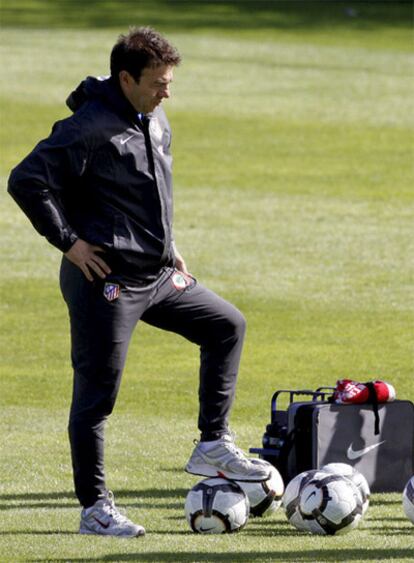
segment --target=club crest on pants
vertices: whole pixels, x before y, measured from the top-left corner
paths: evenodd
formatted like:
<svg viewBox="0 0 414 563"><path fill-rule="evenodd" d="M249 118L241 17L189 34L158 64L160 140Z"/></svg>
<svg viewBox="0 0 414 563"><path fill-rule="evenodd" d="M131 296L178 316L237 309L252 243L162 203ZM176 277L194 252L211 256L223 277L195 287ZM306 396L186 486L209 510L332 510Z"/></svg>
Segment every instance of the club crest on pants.
<svg viewBox="0 0 414 563"><path fill-rule="evenodd" d="M174 287L178 290L182 290L189 286L192 282L193 280L191 277L179 272L175 272L172 276L172 283Z"/></svg>
<svg viewBox="0 0 414 563"><path fill-rule="evenodd" d="M105 283L104 287L103 292L104 297L109 301L113 301L117 299L119 297L120 291L120 287L118 284L110 283Z"/></svg>

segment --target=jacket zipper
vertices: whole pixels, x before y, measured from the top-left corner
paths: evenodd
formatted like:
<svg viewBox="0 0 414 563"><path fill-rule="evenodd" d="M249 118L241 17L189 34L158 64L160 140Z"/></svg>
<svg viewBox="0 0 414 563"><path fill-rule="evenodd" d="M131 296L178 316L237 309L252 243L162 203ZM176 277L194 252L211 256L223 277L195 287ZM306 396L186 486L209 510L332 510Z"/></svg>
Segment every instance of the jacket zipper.
<svg viewBox="0 0 414 563"><path fill-rule="evenodd" d="M165 262L168 256L171 244L170 230L167 223L166 216L166 204L158 183L155 167L155 162L151 137L149 130L150 119L147 117L143 117L141 121L144 134L145 142L149 159L150 170L153 176L156 188L161 211L161 221L164 237L164 247L160 262Z"/></svg>

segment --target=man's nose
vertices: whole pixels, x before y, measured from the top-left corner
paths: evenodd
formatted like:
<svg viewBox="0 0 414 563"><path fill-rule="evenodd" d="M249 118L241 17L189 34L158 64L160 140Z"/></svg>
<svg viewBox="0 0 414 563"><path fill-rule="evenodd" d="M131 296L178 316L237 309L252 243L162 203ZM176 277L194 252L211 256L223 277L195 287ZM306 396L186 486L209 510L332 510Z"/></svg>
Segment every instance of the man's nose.
<svg viewBox="0 0 414 563"><path fill-rule="evenodd" d="M164 98L169 98L171 94L170 91L169 85L166 85L161 91L161 97Z"/></svg>

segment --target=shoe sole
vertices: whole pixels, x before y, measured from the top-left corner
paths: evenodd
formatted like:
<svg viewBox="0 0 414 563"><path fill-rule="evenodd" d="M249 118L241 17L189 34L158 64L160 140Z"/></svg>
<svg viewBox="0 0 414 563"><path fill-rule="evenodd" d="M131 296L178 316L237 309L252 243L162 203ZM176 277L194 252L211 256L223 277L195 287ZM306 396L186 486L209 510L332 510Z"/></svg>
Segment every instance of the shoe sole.
<svg viewBox="0 0 414 563"><path fill-rule="evenodd" d="M261 482L265 481L269 479L271 475L271 471L266 475L261 477L257 476L249 476L245 474L238 474L226 471L227 470L219 470L215 468L210 465L200 465L194 466L187 465L184 470L190 474L198 475L206 477L214 477L223 478L234 481L249 482Z"/></svg>

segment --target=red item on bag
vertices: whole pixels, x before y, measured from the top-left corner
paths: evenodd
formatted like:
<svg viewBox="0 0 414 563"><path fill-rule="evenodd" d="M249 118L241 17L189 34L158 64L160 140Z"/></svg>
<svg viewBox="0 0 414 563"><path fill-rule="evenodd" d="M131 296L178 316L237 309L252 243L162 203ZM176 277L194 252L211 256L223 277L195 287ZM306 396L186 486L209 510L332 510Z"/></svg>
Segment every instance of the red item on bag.
<svg viewBox="0 0 414 563"><path fill-rule="evenodd" d="M340 404L358 404L370 402L370 391L369 386L373 387L376 397L376 401L379 403L389 402L395 399L396 395L394 387L390 384L384 381L376 380L368 383L362 383L348 379L337 380L336 388L333 397L333 402Z"/></svg>

